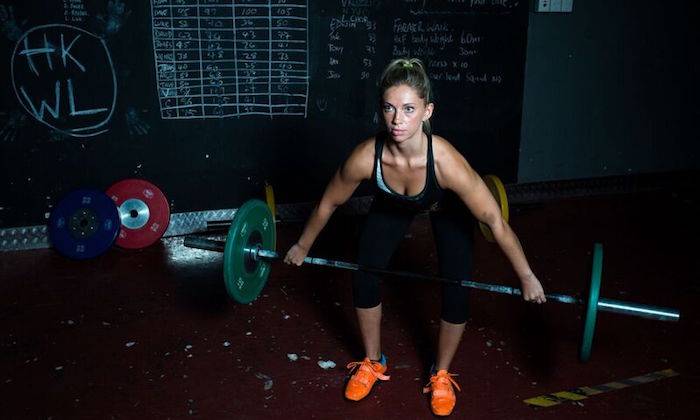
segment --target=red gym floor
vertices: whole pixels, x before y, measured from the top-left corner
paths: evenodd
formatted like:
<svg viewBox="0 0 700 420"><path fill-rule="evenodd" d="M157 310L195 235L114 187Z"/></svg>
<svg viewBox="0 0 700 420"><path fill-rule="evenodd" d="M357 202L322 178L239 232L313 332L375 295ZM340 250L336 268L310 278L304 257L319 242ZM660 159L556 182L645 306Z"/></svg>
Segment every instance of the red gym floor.
<svg viewBox="0 0 700 420"><path fill-rule="evenodd" d="M431 418L428 403L421 391L435 344L438 321L438 284L388 279L384 284L383 344L392 380L378 385L364 402L352 403L342 399L346 362L362 358L351 301L349 272L320 267L291 268L273 261L271 278L259 299L248 306L235 303L224 294L221 254L182 248L182 238L171 238L138 253L114 249L91 261L71 261L51 250L0 253L0 402L0 419L163 418L239 419L300 418L338 419ZM547 292L573 294L586 289L593 242L604 243L602 296L681 309L681 322L668 323L599 312L591 359L584 365L577 361L583 307L552 302L540 308L523 303L518 298L479 291L472 292L472 316L453 367L462 388L452 417L475 419L700 419L699 314L700 280L697 273L698 198L694 193L660 192L563 200L512 209L512 222ZM670 368L681 375L610 392L538 410L521 402L525 398L620 380ZM418 218L397 254L392 268L436 275L436 259L428 219ZM312 251L313 256L352 260L357 218L337 215ZM479 236L475 261L477 280L513 285L515 278L498 249ZM279 225L278 249L286 251L302 227L298 224ZM324 369L318 363L332 361L336 366Z"/></svg>

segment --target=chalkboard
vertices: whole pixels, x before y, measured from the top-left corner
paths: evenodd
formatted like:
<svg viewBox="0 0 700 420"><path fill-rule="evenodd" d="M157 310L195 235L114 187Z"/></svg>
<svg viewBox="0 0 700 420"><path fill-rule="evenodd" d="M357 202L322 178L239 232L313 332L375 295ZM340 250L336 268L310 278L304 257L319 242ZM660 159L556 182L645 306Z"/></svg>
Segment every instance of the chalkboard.
<svg viewBox="0 0 700 420"><path fill-rule="evenodd" d="M417 56L426 62L436 92L433 130L451 141L481 173L497 173L506 183L516 180L528 14L528 1L498 0L315 0L16 0L0 5L0 53L6 63L0 70L0 80L6 93L0 100L0 164L1 168L0 227L42 224L54 204L69 190L86 187L104 189L123 178L140 177L155 183L168 196L173 212L237 207L248 198L262 195L265 180L273 184L278 203L316 201L336 167L355 145L378 129L376 78L392 57ZM364 185L357 194L369 191Z"/></svg>

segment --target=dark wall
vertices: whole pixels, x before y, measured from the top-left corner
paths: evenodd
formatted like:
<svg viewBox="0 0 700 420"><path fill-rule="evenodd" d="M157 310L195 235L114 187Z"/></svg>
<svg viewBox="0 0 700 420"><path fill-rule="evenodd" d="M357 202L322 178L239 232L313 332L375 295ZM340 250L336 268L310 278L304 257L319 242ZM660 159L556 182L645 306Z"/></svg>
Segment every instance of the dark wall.
<svg viewBox="0 0 700 420"><path fill-rule="evenodd" d="M15 1L0 6L0 55L6 60L0 71L4 94L0 100L0 189L0 227L38 224L64 194L76 188L93 187L103 190L124 177L142 177L158 185L169 198L173 212L236 207L253 196L260 196L266 179L273 185L279 203L317 200L335 168L357 143L378 129L375 79L393 56L418 56L426 62L436 90L435 132L451 140L480 172L499 174L507 183L516 179L521 118L528 5L521 1L467 1L291 0L254 1L210 0L120 0Z"/></svg>
<svg viewBox="0 0 700 420"><path fill-rule="evenodd" d="M562 14L534 13L530 15L518 181L525 182L696 170L700 169L700 130L697 123L700 116L699 61L698 2L683 0L673 0L665 2L585 0L574 2L573 13Z"/></svg>

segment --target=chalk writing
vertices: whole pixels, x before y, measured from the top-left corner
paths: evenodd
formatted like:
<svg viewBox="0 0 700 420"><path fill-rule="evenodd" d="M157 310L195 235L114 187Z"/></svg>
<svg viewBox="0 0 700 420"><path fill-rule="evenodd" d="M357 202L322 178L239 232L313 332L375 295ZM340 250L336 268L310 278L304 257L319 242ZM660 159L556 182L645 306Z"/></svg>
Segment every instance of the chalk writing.
<svg viewBox="0 0 700 420"><path fill-rule="evenodd" d="M71 136L82 137L94 136L107 131L107 125L114 111L117 95L117 86L113 63L105 42L95 35L82 29L68 25L56 24L35 27L26 32L17 42L11 61L11 75L14 89L19 101L28 113L43 124Z"/></svg>
<svg viewBox="0 0 700 420"><path fill-rule="evenodd" d="M328 54L329 58L325 75L325 79L340 79L344 76L341 69L346 61L343 57L351 58L353 64L359 59L359 73L350 76L357 77L361 80L370 79L374 67L377 51L377 23L373 16L379 1L368 0L362 1L341 0L341 14L330 19L328 39ZM345 39L349 34L352 40L361 39L361 44L350 43L348 49L353 48L352 52L346 52Z"/></svg>
<svg viewBox="0 0 700 420"><path fill-rule="evenodd" d="M64 16L65 22L73 23L77 23L84 22L89 15L84 3L84 0L63 0Z"/></svg>
<svg viewBox="0 0 700 420"><path fill-rule="evenodd" d="M457 84L469 83L498 85L504 82L503 70L495 61L482 57L483 50L488 52L496 43L503 42L499 37L490 37L492 30L484 27L474 15L509 17L519 2L506 0L456 0L436 2L428 2L424 0L402 0L409 13L399 13L388 19L383 18L380 31L376 18L387 4L371 0L335 0L339 7L335 13L329 13L327 45L323 45L329 61L321 63L321 75L331 83L343 83L351 79L374 81L377 76L377 53L388 51L392 58L417 57L422 59L432 80ZM486 62L490 68L483 68Z"/></svg>
<svg viewBox="0 0 700 420"><path fill-rule="evenodd" d="M454 21L440 16L434 17L431 9L427 9L425 4L421 4L421 17L401 18L393 18L392 27L393 40L392 51L392 57L421 57L426 65L430 78L434 81L454 83L493 84L497 85L503 83L503 77L497 69L491 73L477 69L481 73L475 74L472 63L479 55L481 45L485 37L474 30L460 29L454 25ZM479 6L478 2L471 2L470 7ZM490 3L491 6L497 5L504 6L499 3ZM408 0L404 1L417 4Z"/></svg>
<svg viewBox="0 0 700 420"><path fill-rule="evenodd" d="M429 2L430 8L427 7L428 2L425 0L403 0L403 2L409 5L409 13L412 15L466 15L489 14L493 15L498 14L509 14L515 9L521 6L522 0L451 0L436 2Z"/></svg>
<svg viewBox="0 0 700 420"><path fill-rule="evenodd" d="M249 115L287 115L306 116L308 95L308 13L307 0L152 0L153 36L158 91L162 119L215 118Z"/></svg>

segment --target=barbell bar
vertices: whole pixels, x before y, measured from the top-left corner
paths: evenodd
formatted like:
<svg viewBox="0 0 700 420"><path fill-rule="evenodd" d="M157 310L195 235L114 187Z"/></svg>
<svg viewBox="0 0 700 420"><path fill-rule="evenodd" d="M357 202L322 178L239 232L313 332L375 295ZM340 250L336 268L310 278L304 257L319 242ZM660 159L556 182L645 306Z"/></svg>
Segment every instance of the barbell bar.
<svg viewBox="0 0 700 420"><path fill-rule="evenodd" d="M459 285L465 287L503 294L518 296L522 296L522 291L518 288L503 285L486 283L474 281L456 280L411 272L382 269L343 261L314 257L304 257L304 263L313 265L357 271L364 271L377 274L388 275L419 280L435 281ZM624 314L648 319L674 322L679 320L679 311L674 309L607 298L598 298L597 307L600 311ZM225 241L208 239L191 236L187 236L184 241L184 245L188 247L220 252L225 252ZM277 259L281 258L279 253L256 246L252 248L243 248L245 258L252 261L258 261L262 259ZM582 298L564 294L557 294L545 293L547 299L563 303L583 305L586 301Z"/></svg>
<svg viewBox="0 0 700 420"><path fill-rule="evenodd" d="M270 272L269 261L281 257L276 251L269 249L274 247L274 220L267 204L257 199L247 201L238 209L230 226L226 241L215 240L193 236L184 237L184 246L206 250L224 252L224 275L227 291L234 300L240 303L249 303L256 299L266 282ZM563 294L545 294L547 299L568 304L584 305L586 309L581 349L579 355L582 362L588 361L590 354L595 327L597 311L603 311L668 322L679 322L680 314L677 309L599 297L601 283L603 248L601 244L594 244L593 261L587 299ZM454 284L475 289L516 296L522 296L522 290L513 287L467 280L458 280L410 272L389 270L336 260L314 257L305 257L304 262L308 264L357 271L364 271L384 275Z"/></svg>

